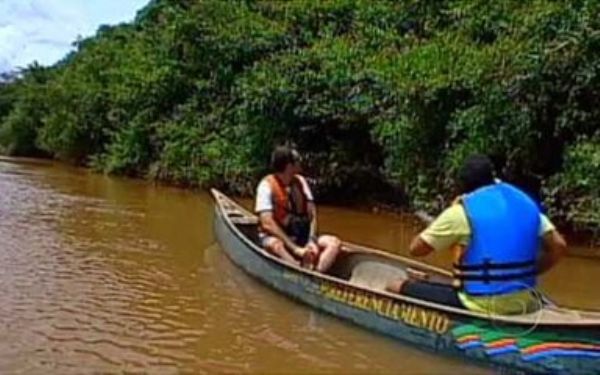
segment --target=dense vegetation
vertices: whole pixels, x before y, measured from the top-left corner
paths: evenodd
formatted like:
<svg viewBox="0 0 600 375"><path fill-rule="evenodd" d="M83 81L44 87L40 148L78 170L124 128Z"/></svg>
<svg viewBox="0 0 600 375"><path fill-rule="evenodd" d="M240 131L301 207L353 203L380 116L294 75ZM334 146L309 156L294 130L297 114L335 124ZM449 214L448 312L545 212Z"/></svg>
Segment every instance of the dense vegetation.
<svg viewBox="0 0 600 375"><path fill-rule="evenodd" d="M491 155L504 177L541 196L554 216L581 228L597 228L600 220L600 0L568 0L559 1L417 0L245 1L155 0L141 11L133 24L99 28L96 36L77 42L77 50L51 68L29 67L18 78L0 83L0 140L5 152L22 155L42 154L88 165L103 171L203 186L216 186L241 193L251 193L273 145L291 139L307 157L306 163L322 197L351 199L368 197L437 210L452 197L452 177L464 156L477 150Z"/></svg>

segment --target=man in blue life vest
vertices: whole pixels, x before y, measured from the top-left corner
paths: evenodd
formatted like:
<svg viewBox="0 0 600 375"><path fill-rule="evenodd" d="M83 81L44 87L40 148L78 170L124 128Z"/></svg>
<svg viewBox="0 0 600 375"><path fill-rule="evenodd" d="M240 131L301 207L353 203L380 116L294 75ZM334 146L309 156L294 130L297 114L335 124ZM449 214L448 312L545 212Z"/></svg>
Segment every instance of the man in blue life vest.
<svg viewBox="0 0 600 375"><path fill-rule="evenodd" d="M526 194L514 186L495 179L491 161L485 155L471 155L464 163L459 173L462 195L421 233L414 238L410 246L411 256L423 257L434 251L452 250L454 262L454 285L433 284L422 278L414 275L406 280L394 280L387 285L387 290L413 297L455 307L464 307L473 311L494 314L520 314L534 311L540 307L539 295L534 293L537 275L551 269L566 251L566 242L547 217L541 213L539 206Z"/></svg>
<svg viewBox="0 0 600 375"><path fill-rule="evenodd" d="M288 262L321 272L326 272L334 262L340 248L340 241L337 237L330 235L317 236L317 221L316 208L311 190L305 178L301 175L300 156L296 150L286 146L279 146L272 152L271 163L273 173L266 176L258 185L255 204L255 211L259 216L260 227L259 236L262 245L266 250Z"/></svg>

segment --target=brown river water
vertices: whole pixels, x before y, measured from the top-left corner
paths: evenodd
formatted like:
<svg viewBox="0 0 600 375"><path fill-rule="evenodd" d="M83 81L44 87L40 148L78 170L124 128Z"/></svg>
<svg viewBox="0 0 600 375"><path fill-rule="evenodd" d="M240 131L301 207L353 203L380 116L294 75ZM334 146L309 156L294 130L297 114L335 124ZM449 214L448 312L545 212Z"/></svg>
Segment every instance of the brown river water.
<svg viewBox="0 0 600 375"><path fill-rule="evenodd" d="M294 302L254 281L231 263L216 243L212 231L213 206L209 194L153 185L140 181L105 177L83 170L46 162L0 159L0 367L0 373L55 374L106 373L196 374L231 373L365 373L444 373L483 374L491 372L455 359L440 357L372 333ZM416 229L411 221L390 215L379 215L339 208L323 207L319 211L321 228L352 241L401 253ZM600 309L600 302L595 283L600 281L600 259L569 257L542 280L542 288L558 302L578 307ZM448 254L436 254L428 260L437 265L449 264Z"/></svg>

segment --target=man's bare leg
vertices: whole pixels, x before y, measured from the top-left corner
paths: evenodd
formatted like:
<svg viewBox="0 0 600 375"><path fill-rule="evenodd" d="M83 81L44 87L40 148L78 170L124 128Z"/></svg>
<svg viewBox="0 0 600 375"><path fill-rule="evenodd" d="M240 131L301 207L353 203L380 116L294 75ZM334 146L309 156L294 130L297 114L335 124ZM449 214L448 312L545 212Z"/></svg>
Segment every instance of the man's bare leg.
<svg viewBox="0 0 600 375"><path fill-rule="evenodd" d="M295 259L286 249L283 242L277 238L273 237L269 237L264 245L265 249L271 253L289 263L299 266L300 262Z"/></svg>
<svg viewBox="0 0 600 375"><path fill-rule="evenodd" d="M341 242L337 237L329 235L323 235L318 238L317 244L322 251L320 255L316 269L317 272L326 272L333 264L340 250Z"/></svg>

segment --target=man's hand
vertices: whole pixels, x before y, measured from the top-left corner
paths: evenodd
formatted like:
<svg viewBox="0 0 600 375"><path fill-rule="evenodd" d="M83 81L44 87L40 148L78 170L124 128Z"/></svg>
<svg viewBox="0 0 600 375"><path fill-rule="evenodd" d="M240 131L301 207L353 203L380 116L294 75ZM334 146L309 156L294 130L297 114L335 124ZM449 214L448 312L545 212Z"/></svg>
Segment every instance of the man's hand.
<svg viewBox="0 0 600 375"><path fill-rule="evenodd" d="M300 248L301 255L300 256L302 260L302 266L312 270L316 267L319 255L319 248L315 243L311 241L304 248Z"/></svg>

